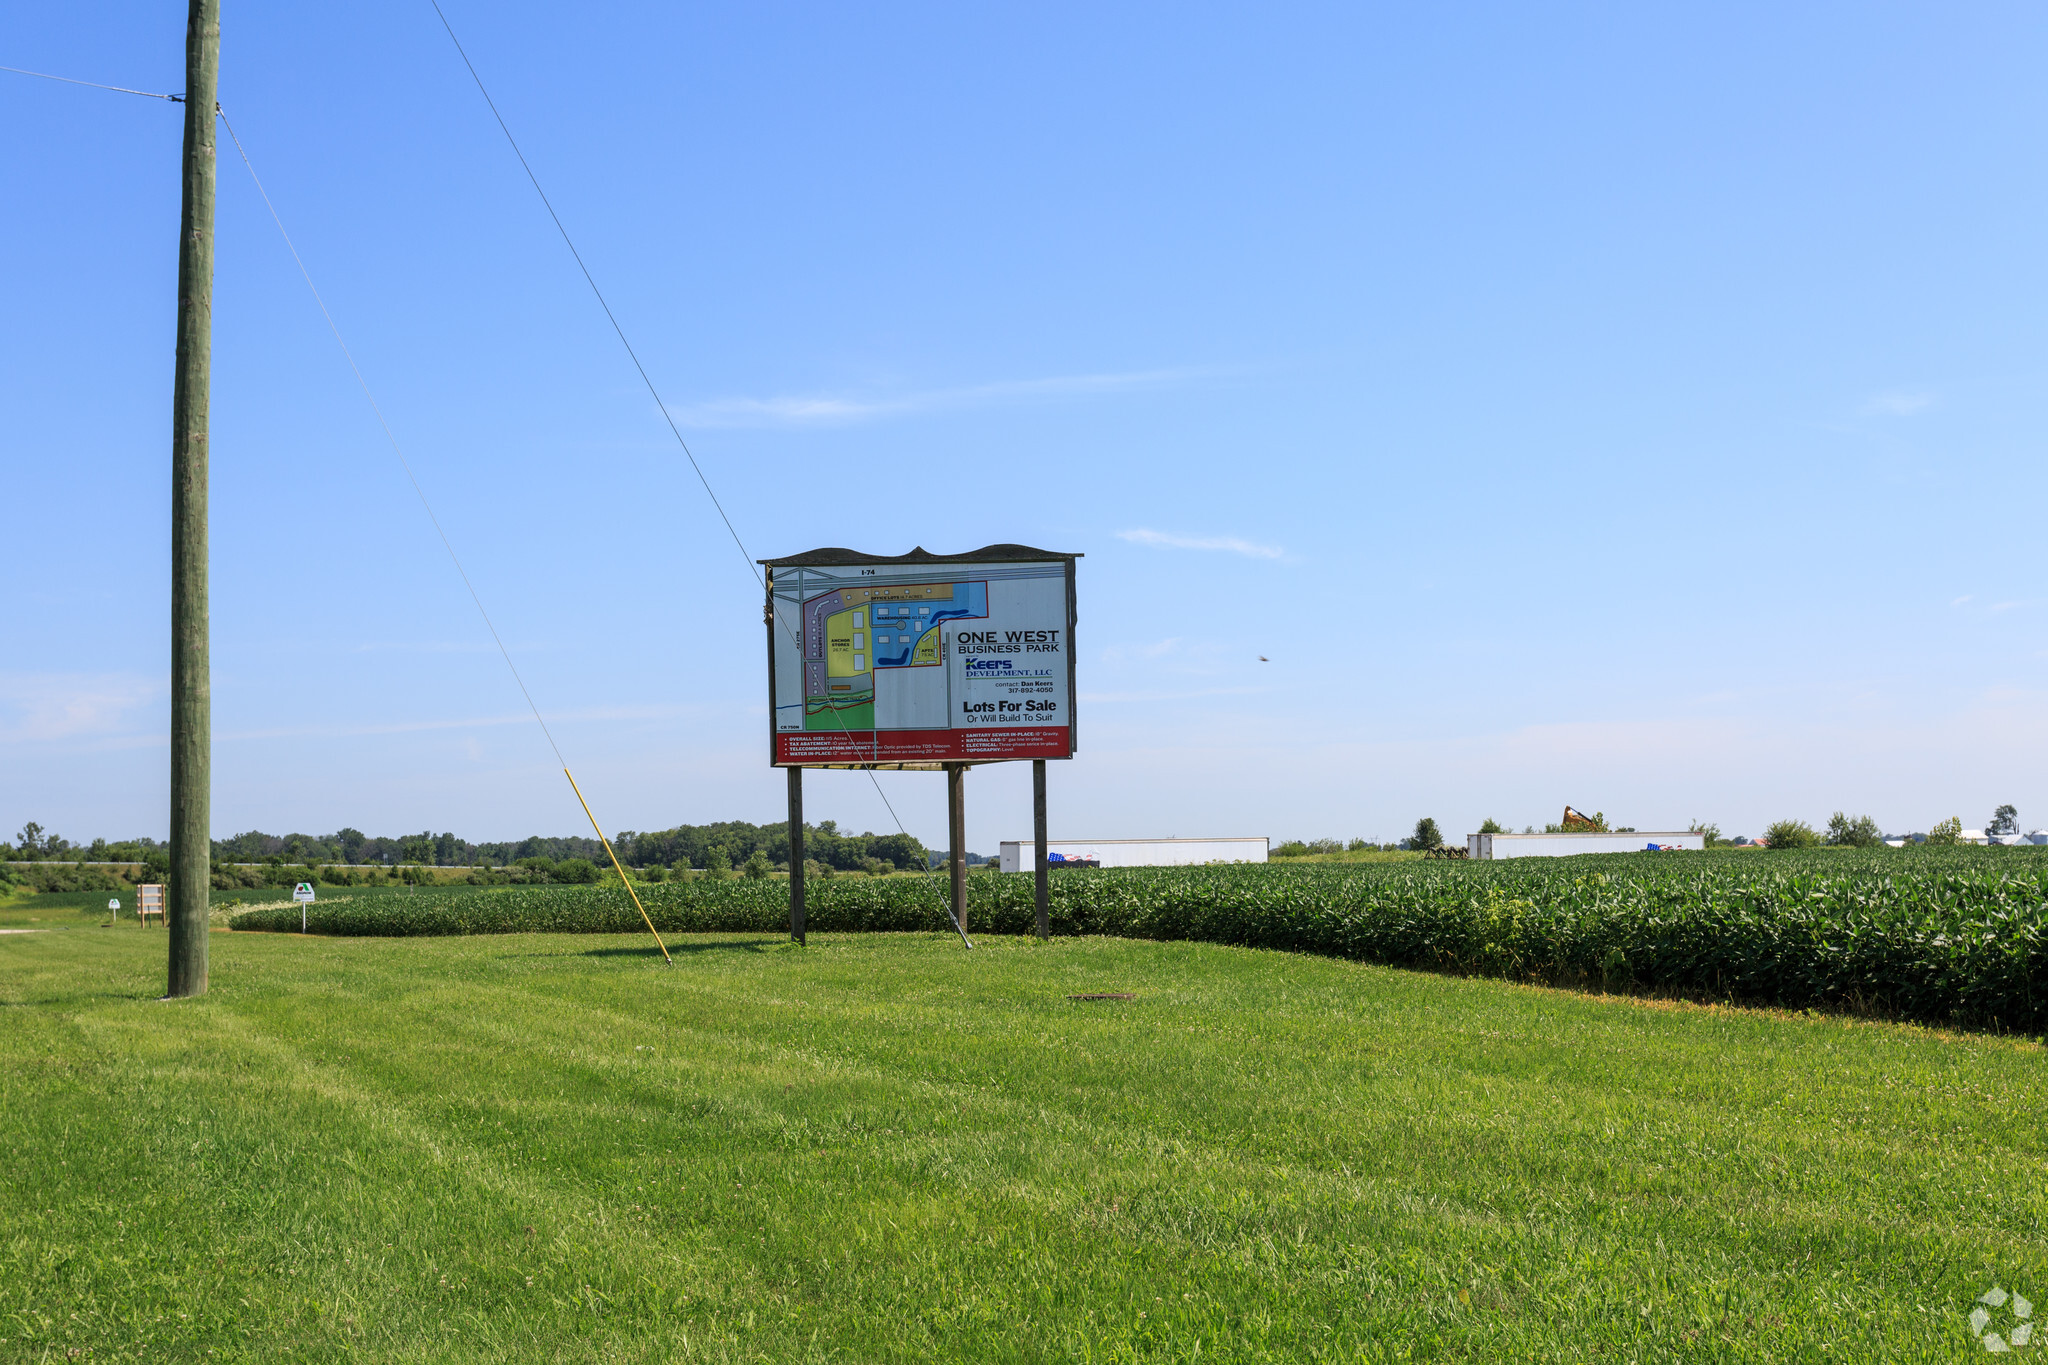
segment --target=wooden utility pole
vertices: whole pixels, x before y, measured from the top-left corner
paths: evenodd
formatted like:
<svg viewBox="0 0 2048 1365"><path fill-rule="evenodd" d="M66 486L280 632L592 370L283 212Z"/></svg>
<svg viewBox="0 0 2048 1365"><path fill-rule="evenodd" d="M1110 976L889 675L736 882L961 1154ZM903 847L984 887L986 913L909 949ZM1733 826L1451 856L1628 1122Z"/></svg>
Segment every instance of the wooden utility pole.
<svg viewBox="0 0 2048 1365"><path fill-rule="evenodd" d="M210 866L210 675L208 585L208 510L210 347L215 187L215 128L219 43L219 0L190 0L188 19L172 452L171 869L168 922L169 956L167 997L199 996L207 991Z"/></svg>
<svg viewBox="0 0 2048 1365"><path fill-rule="evenodd" d="M1035 858L1036 933L1041 942L1049 937L1049 881L1047 822L1046 764L1044 759L1032 760Z"/></svg>
<svg viewBox="0 0 2048 1365"><path fill-rule="evenodd" d="M802 946L806 940L804 820L802 798L802 767L791 766L786 769L787 777L789 841L788 847L790 915L790 930L793 940Z"/></svg>
<svg viewBox="0 0 2048 1365"><path fill-rule="evenodd" d="M949 857L952 905L958 930L964 939L969 933L966 897L965 828L964 801L964 775L967 765L955 762L946 764L947 779L950 853Z"/></svg>

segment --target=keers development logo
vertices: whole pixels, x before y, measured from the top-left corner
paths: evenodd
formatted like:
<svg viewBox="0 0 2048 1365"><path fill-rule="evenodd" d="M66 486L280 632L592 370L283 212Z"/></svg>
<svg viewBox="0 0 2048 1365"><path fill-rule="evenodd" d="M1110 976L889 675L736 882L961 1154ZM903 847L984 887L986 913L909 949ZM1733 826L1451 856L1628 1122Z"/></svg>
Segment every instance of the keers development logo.
<svg viewBox="0 0 2048 1365"><path fill-rule="evenodd" d="M1021 667L1009 659L985 659L969 658L965 664L965 674L971 678L1043 679L1057 677L1055 669L1044 667Z"/></svg>
<svg viewBox="0 0 2048 1365"><path fill-rule="evenodd" d="M1973 1335L1988 1353L2005 1353L2017 1348L2029 1348L2032 1343L2032 1305L2027 1299L1994 1286L1981 1296L1969 1314L1968 1321Z"/></svg>

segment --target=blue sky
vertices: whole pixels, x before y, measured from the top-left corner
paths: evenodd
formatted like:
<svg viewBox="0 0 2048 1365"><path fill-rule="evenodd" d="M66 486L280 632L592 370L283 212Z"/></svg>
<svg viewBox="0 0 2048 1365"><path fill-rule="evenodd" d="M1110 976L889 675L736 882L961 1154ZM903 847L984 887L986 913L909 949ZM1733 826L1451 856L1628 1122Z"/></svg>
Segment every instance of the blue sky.
<svg viewBox="0 0 2048 1365"><path fill-rule="evenodd" d="M1648 829L1865 812L1898 831L2015 802L2028 828L2048 823L2041 440L2048 358L2045 16L2034 6L662 6L451 3L448 12L755 557L839 544L885 553L1015 541L1080 553L1080 756L1052 774L1053 835L1399 836L1427 813L1450 831L1553 820L1566 802ZM782 781L766 764L760 595L425 3L246 8L228 0L220 96L585 789L610 828L780 816ZM474 839L576 831L582 817L238 162L221 163L213 404L214 830L452 829ZM7 144L8 323L0 332L10 647L0 659L0 824L115 837L167 829L168 462L179 111L158 102L0 75ZM0 63L158 91L182 86L182 17L171 5L9 5ZM1028 770L1017 764L971 775L969 846L1028 833ZM866 777L816 775L808 810L857 829L893 827ZM943 842L942 778L882 777L911 832Z"/></svg>

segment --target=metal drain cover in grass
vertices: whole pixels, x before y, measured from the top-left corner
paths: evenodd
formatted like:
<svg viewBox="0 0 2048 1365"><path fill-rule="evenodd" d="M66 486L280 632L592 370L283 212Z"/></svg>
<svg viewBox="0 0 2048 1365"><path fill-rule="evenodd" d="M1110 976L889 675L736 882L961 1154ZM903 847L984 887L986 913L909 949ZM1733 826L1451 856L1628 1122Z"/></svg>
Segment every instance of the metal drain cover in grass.
<svg viewBox="0 0 2048 1365"><path fill-rule="evenodd" d="M1067 999L1081 1001L1114 1000L1128 1000L1136 998L1133 993L1086 993L1069 995Z"/></svg>

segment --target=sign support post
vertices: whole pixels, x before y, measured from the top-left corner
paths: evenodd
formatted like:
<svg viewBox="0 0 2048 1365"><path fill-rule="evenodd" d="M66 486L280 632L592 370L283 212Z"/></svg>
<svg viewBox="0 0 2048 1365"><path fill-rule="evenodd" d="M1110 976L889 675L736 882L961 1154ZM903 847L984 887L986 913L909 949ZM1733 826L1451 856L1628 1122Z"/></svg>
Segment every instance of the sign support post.
<svg viewBox="0 0 2048 1365"><path fill-rule="evenodd" d="M803 770L799 765L786 768L788 798L790 931L792 939L801 946L806 942L805 868L802 780Z"/></svg>
<svg viewBox="0 0 2048 1365"><path fill-rule="evenodd" d="M1034 821L1036 932L1039 939L1044 942L1049 936L1049 878L1047 824L1046 765L1044 759L1034 759L1033 764L1033 815Z"/></svg>
<svg viewBox="0 0 2048 1365"><path fill-rule="evenodd" d="M966 886L964 793L964 775L967 765L962 763L949 763L945 765L947 779L950 854L949 858L952 904L957 925L963 937L968 933Z"/></svg>
<svg viewBox="0 0 2048 1365"><path fill-rule="evenodd" d="M1046 855L1044 760L1075 755L1075 569L1079 555L1005 543L954 555L936 555L919 548L891 557L832 547L762 561L769 690L769 761L788 770L790 937L802 944L806 930L801 768L944 771L947 775L949 918L969 949L964 778L976 763L1034 761L1035 829L1041 859L1035 898L1038 937L1050 937L1050 901Z"/></svg>

